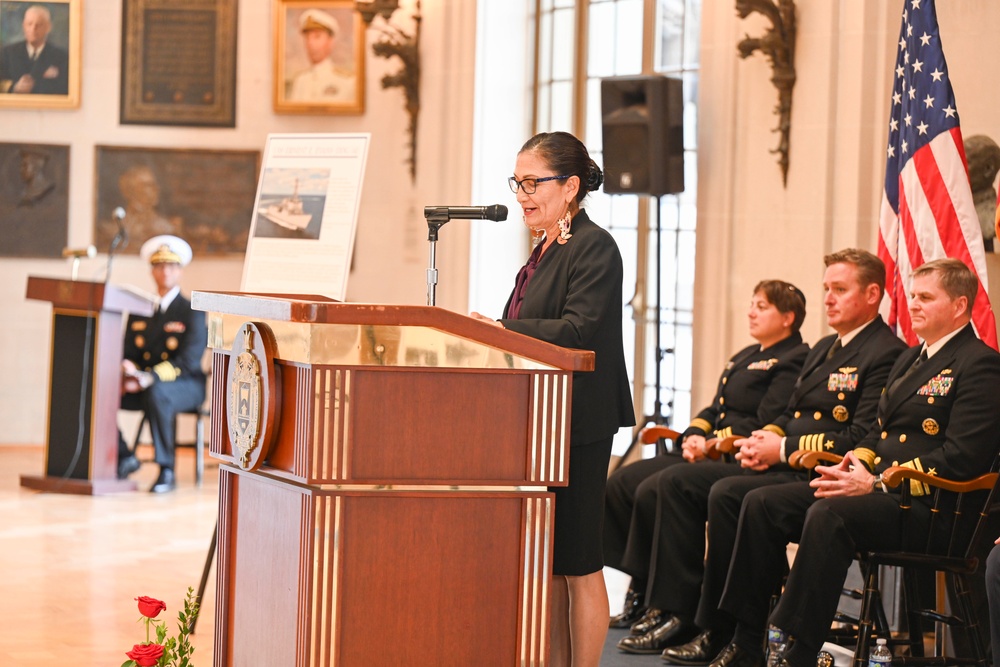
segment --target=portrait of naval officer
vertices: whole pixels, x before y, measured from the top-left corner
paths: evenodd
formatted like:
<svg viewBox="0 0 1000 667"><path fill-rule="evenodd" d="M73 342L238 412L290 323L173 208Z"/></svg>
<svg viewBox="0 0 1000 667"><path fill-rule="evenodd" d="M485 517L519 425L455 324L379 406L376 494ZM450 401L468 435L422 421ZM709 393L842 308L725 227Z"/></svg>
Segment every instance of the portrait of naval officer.
<svg viewBox="0 0 1000 667"><path fill-rule="evenodd" d="M353 102L356 98L357 79L354 72L335 61L334 53L342 34L340 22L329 12L315 8L303 11L298 20L298 28L308 66L296 68L293 61L286 70L290 75L287 97L292 102L343 103Z"/></svg>

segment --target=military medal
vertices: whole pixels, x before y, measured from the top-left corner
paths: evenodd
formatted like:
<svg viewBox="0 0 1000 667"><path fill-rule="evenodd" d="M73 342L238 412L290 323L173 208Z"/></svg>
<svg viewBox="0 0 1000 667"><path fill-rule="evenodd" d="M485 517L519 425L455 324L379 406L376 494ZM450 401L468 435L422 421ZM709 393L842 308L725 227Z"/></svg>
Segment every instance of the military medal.
<svg viewBox="0 0 1000 667"><path fill-rule="evenodd" d="M776 364L777 364L779 360L775 358L764 360L760 360L752 363L747 366L747 370L768 370Z"/></svg>
<svg viewBox="0 0 1000 667"><path fill-rule="evenodd" d="M848 420L849 416L849 411L845 406L841 405L836 405L833 409L832 413L834 418L839 422L844 422Z"/></svg>
<svg viewBox="0 0 1000 667"><path fill-rule="evenodd" d="M858 386L859 378L857 371L857 367L842 367L835 373L830 374L828 380L828 391L835 391L839 392L846 391L856 391Z"/></svg>
<svg viewBox="0 0 1000 667"><path fill-rule="evenodd" d="M922 424L923 431L927 434L932 436L938 434L940 430L939 424L932 418L928 418L923 421Z"/></svg>

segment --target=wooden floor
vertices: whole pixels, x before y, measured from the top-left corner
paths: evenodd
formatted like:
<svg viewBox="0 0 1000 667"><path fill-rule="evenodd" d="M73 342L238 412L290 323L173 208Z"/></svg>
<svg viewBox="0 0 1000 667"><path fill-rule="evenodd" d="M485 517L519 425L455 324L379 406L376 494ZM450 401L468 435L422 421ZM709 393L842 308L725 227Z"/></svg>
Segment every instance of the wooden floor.
<svg viewBox="0 0 1000 667"><path fill-rule="evenodd" d="M161 613L173 635L176 631L177 615L188 587L197 589L217 516L217 465L209 461L202 488L195 487L192 450L178 451L178 491L157 496L146 491L157 475L157 465L149 463L133 476L140 484L140 492L99 497L39 493L19 487L19 474L42 474L44 452L40 446L0 446L0 616L0 667L116 666L127 660L124 652L145 638L134 598L144 595L164 600L168 611ZM195 637L194 664L200 667L212 665L215 572L213 567Z"/></svg>

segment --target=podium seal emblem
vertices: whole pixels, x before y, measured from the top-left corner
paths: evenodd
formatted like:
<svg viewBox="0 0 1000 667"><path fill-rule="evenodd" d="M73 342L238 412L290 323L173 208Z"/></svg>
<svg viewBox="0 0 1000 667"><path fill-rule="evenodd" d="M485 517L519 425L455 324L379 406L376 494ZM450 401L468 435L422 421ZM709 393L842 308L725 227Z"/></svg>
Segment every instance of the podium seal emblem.
<svg viewBox="0 0 1000 667"><path fill-rule="evenodd" d="M226 392L228 431L234 461L244 470L256 470L267 455L270 443L276 430L275 415L275 375L273 371L274 348L273 337L267 325L248 322L243 324L235 338L231 352L227 377Z"/></svg>

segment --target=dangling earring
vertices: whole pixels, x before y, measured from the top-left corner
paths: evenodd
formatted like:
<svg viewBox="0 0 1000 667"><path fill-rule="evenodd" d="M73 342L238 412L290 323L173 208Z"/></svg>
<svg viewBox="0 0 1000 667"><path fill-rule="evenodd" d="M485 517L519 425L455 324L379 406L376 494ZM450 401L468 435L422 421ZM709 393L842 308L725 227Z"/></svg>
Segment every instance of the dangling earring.
<svg viewBox="0 0 1000 667"><path fill-rule="evenodd" d="M570 232L572 217L568 208L563 217L558 220L558 225L560 232L557 242L560 244L564 244L573 236Z"/></svg>
<svg viewBox="0 0 1000 667"><path fill-rule="evenodd" d="M522 215L522 221L528 229L531 239L532 249L539 245L542 241L545 233L544 230L538 229L534 229L528 226L525 218Z"/></svg>

